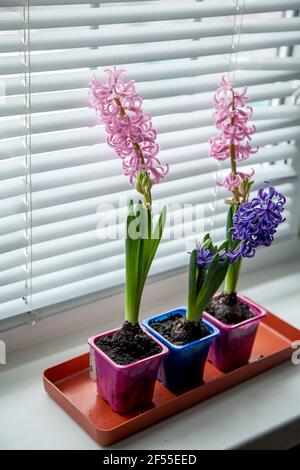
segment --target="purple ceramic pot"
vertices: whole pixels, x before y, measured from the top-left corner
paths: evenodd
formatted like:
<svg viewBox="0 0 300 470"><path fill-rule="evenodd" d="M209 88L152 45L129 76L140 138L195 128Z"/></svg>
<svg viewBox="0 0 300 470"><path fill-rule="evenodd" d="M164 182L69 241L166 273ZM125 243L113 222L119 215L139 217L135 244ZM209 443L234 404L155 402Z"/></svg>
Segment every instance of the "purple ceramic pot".
<svg viewBox="0 0 300 470"><path fill-rule="evenodd" d="M234 325L227 325L218 320L206 312L204 312L203 317L220 330L220 334L212 344L209 353L208 360L214 364L216 368L225 371L229 371L244 365L247 364L250 357L256 334L259 323L262 318L266 316L267 312L262 308L247 298L238 294L237 296L240 301L248 305L254 317Z"/></svg>
<svg viewBox="0 0 300 470"><path fill-rule="evenodd" d="M161 347L161 352L157 354L127 365L121 365L117 364L100 349L96 346L95 341L104 336L110 336L119 329L114 329L89 338L88 342L90 346L94 351L95 355L97 382L97 392L99 396L108 402L114 411L121 413L126 413L134 409L144 407L152 401L155 383L161 359L168 354L168 349L145 330L146 334Z"/></svg>

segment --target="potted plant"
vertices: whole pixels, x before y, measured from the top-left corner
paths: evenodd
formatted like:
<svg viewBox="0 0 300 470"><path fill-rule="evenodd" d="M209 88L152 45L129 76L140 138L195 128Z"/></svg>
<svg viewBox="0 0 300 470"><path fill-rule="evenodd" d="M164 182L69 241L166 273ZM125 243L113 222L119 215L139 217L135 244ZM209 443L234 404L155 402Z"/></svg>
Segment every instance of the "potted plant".
<svg viewBox="0 0 300 470"><path fill-rule="evenodd" d="M148 318L143 323L149 331L168 347L169 355L164 358L159 369L159 380L171 390L177 392L200 383L202 379L204 367L210 347L219 332L218 328L202 317L203 312L224 279L230 262L227 252L228 242L226 242L219 247L213 245L209 233L204 237L203 244L198 243L190 255L187 308L177 308L168 312Z"/></svg>
<svg viewBox="0 0 300 470"><path fill-rule="evenodd" d="M134 81L126 83L122 79L124 71L113 66L113 70L107 70L108 78L105 83L101 83L94 77L90 85L91 103L104 125L108 134L107 141L121 158L124 173L130 177L130 181L143 196L143 201L139 201L136 205L130 200L126 224L125 254L126 258L125 315L125 322L122 327L91 337L88 341L95 357L98 394L108 402L114 411L125 413L133 409L144 406L151 402L160 361L168 352L167 348L139 325L139 314L141 298L148 273L162 237L166 216L166 208L162 208L157 225L153 225L153 217L151 191L152 185L160 182L168 171L168 166L162 166L157 157L159 148L156 142L156 132L152 129L151 116L142 112L142 99L136 91Z"/></svg>
<svg viewBox="0 0 300 470"><path fill-rule="evenodd" d="M216 182L232 193L232 198L224 201L229 205L226 230L231 260L225 279L225 284L223 292L215 296L208 305L204 317L218 327L221 333L210 350L209 358L220 370L230 370L248 363L259 322L266 314L265 310L237 292L237 286L243 258L250 258L254 256L258 247L263 246L270 246L273 241L278 225L284 221L282 214L285 203L285 197L269 184L259 190L257 196L250 200L250 191L253 184L252 178L254 171L248 173L239 171L237 167L239 161L243 161L259 149L251 147L251 137L255 132L255 126L249 124L249 119L252 115L253 109L246 105L248 99L247 94L247 86L240 92L233 88L233 82L222 77L219 87L214 97L215 109L214 120L219 133L210 139L210 155L218 160L230 160L231 168L229 175L223 180Z"/></svg>

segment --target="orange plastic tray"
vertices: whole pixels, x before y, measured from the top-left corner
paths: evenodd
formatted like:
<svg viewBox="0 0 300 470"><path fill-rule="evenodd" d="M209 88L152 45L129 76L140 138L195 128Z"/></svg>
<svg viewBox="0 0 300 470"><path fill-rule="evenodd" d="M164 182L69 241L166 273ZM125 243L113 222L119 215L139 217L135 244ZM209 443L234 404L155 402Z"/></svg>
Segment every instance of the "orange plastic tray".
<svg viewBox="0 0 300 470"><path fill-rule="evenodd" d="M49 395L70 415L101 445L108 445L179 412L191 406L217 394L290 358L293 350L292 346L293 342L300 339L300 331L270 313L259 326L251 358L248 364L229 373L221 372L208 362L205 367L204 378L204 384L176 395L169 391L157 381L154 394L153 403L146 409L124 415L113 412L109 405L96 395L96 382L91 381L89 377L89 353L85 354L50 368L45 371L43 375L44 386Z"/></svg>

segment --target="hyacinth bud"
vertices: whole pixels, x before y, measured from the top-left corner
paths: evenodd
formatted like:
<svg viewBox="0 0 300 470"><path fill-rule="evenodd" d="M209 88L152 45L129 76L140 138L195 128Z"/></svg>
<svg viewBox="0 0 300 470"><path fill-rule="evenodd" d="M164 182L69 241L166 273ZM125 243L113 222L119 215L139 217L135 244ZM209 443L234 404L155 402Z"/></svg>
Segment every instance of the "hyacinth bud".
<svg viewBox="0 0 300 470"><path fill-rule="evenodd" d="M144 196L145 201L147 205L151 206L151 191L153 184L153 183L150 177L147 172L143 171L139 171L136 173L135 186L136 190L141 194Z"/></svg>
<svg viewBox="0 0 300 470"><path fill-rule="evenodd" d="M147 172L142 171L138 171L136 174L136 178L135 185L136 189L139 193L144 194L150 192L153 184Z"/></svg>
<svg viewBox="0 0 300 470"><path fill-rule="evenodd" d="M254 181L250 181L247 177L244 181L243 179L240 184L238 189L243 201L247 201L248 200L251 187L253 185Z"/></svg>

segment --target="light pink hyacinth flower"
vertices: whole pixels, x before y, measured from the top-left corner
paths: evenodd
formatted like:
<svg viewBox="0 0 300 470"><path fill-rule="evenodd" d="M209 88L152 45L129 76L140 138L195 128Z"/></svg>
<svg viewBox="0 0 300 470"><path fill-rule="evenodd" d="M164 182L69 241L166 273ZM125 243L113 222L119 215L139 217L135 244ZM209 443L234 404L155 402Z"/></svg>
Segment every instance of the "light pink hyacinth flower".
<svg viewBox="0 0 300 470"><path fill-rule="evenodd" d="M246 160L251 155L257 152L258 148L251 147L251 136L255 133L256 129L254 125L249 125L249 119L252 117L253 109L247 105L248 100L247 93L247 86L244 86L240 92L233 88L233 82L227 79L223 76L219 83L219 87L214 96L214 105L216 110L213 116L215 125L219 132L210 139L210 156L220 161L232 158L232 151L234 148L234 156L235 162ZM244 180L250 179L254 172L249 173L237 172L232 172L222 181L218 181L218 184L224 186L230 191L237 189Z"/></svg>
<svg viewBox="0 0 300 470"><path fill-rule="evenodd" d="M152 115L143 113L142 106L143 100L136 90L135 85L135 81L124 82L123 77L127 75L124 70L113 66L112 69L106 69L107 77L106 82L102 83L94 76L89 84L90 94L90 105L95 108L97 114L104 125L107 133L107 142L116 152L121 158L124 175L129 176L130 184L134 185L136 181L137 172L146 172L152 184L156 184L160 182L168 172L168 165L163 166L157 157L159 150L159 146L156 141L157 133L152 127Z"/></svg>
<svg viewBox="0 0 300 470"><path fill-rule="evenodd" d="M252 169L250 173L242 172L237 172L236 174L230 173L227 176L224 180L217 180L217 184L224 187L229 191L231 192L240 187L241 184L246 180L250 180L251 178L254 174L254 170Z"/></svg>

